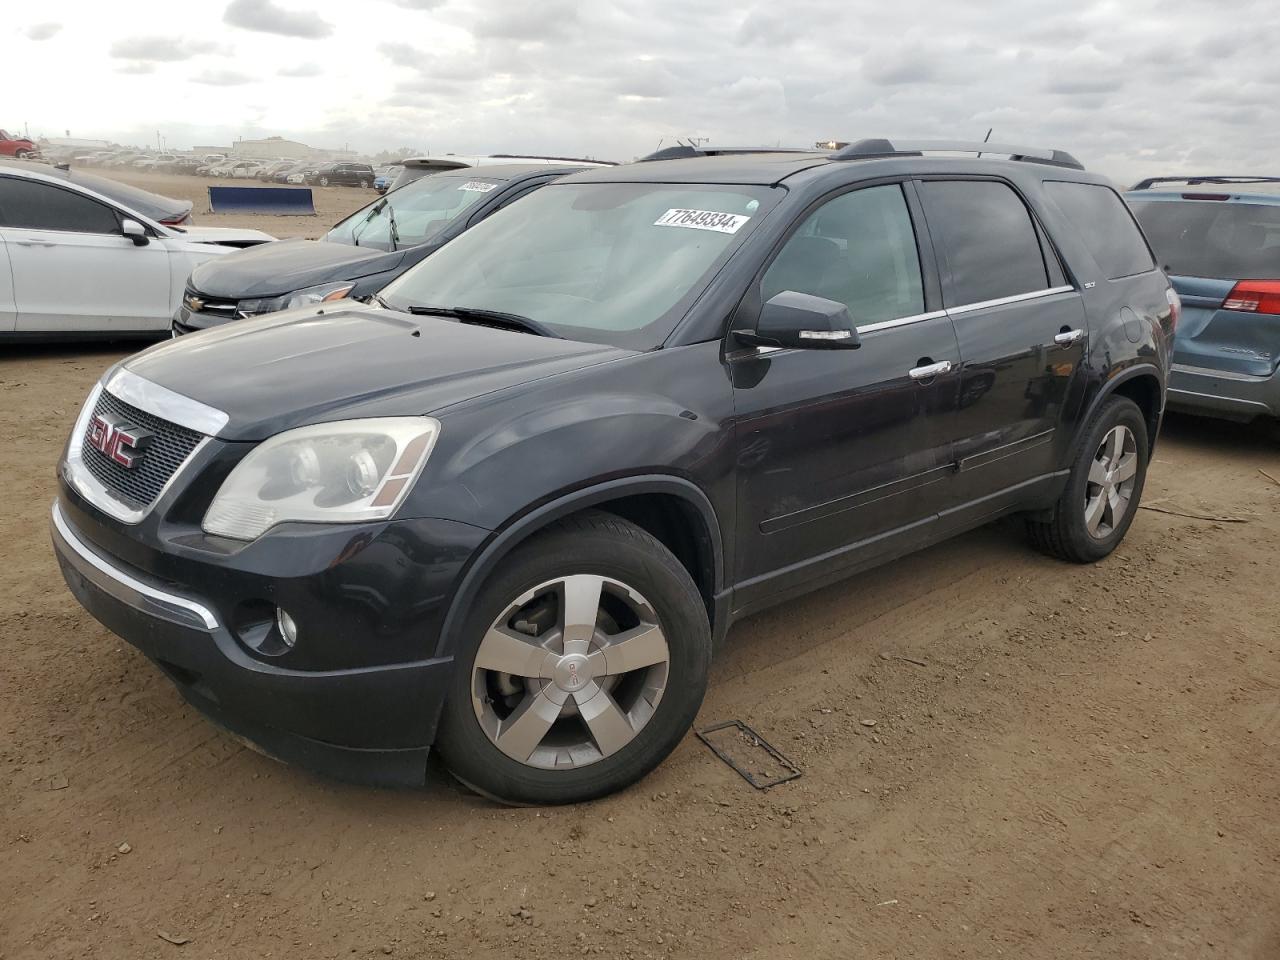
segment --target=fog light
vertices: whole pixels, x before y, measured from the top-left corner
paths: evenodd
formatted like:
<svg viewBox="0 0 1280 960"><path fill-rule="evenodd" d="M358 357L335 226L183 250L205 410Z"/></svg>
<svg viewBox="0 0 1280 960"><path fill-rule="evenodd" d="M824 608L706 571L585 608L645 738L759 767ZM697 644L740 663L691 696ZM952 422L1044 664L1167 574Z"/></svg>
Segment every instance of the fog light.
<svg viewBox="0 0 1280 960"><path fill-rule="evenodd" d="M282 608L277 608L276 623L279 634L288 648L293 648L297 639L297 626L293 618Z"/></svg>

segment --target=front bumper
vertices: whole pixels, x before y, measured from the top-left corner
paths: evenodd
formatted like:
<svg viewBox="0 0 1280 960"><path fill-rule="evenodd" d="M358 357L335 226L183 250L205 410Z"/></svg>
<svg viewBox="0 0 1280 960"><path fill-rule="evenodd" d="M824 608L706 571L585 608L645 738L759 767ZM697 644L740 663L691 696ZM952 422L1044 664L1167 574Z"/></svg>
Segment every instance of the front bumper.
<svg viewBox="0 0 1280 960"><path fill-rule="evenodd" d="M130 642L167 673L187 701L219 723L262 747L266 753L337 778L367 783L420 784L425 776L427 755L453 667L451 657L332 669L298 669L268 662L245 647L226 613L232 597L208 595L210 590L227 590L226 570L210 567L204 592L172 584L107 554L74 525L78 512L71 503L54 503L51 525L54 549L65 580L80 603L107 628ZM305 611L313 622L344 616L340 589L332 600L333 611L312 607ZM435 635L422 636L422 651L434 650ZM340 570L343 563L360 561L339 556L329 568ZM372 637L352 636L351 643L374 642ZM424 598L422 614L429 614L430 598Z"/></svg>
<svg viewBox="0 0 1280 960"><path fill-rule="evenodd" d="M1169 381L1167 399L1168 405L1173 408L1239 420L1250 420L1260 416L1280 417L1280 372L1263 377L1178 363L1174 362Z"/></svg>

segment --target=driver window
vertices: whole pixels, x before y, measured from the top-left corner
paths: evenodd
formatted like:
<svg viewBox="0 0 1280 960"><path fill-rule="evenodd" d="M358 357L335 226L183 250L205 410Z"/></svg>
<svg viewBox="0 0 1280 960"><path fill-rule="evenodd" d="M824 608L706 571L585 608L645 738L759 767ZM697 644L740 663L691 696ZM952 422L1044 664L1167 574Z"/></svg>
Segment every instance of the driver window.
<svg viewBox="0 0 1280 960"><path fill-rule="evenodd" d="M46 183L16 178L0 178L0 226L50 231L96 234L120 234L120 225L113 210L93 199Z"/></svg>
<svg viewBox="0 0 1280 960"><path fill-rule="evenodd" d="M854 191L835 198L813 212L787 242L762 279L762 302L787 289L844 303L855 323L860 326L924 313L924 301L919 256L909 211L900 185L892 184Z"/></svg>

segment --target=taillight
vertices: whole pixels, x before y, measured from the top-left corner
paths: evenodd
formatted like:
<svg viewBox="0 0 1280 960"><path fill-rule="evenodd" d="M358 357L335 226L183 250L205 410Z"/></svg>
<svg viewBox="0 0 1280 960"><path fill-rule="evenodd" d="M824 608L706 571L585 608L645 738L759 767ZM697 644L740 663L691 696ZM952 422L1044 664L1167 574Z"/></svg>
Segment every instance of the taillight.
<svg viewBox="0 0 1280 960"><path fill-rule="evenodd" d="M1176 330L1180 317L1182 306L1179 296L1173 287L1169 287L1166 291L1166 298L1170 308L1170 315L1169 332L1172 333Z"/></svg>
<svg viewBox="0 0 1280 960"><path fill-rule="evenodd" d="M1237 283L1223 303L1222 309L1276 315L1280 315L1280 281L1272 280L1245 280Z"/></svg>

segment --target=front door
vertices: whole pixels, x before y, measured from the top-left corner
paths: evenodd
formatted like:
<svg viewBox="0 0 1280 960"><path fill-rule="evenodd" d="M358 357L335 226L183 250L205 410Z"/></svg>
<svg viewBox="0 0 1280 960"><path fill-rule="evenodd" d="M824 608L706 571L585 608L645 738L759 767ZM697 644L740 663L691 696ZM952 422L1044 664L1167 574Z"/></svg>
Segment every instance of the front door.
<svg viewBox="0 0 1280 960"><path fill-rule="evenodd" d="M738 519L735 601L746 608L919 546L943 501L952 470L934 421L955 411L960 357L950 319L936 307L936 282L918 245L907 189L894 183L856 189L825 202L804 217L744 302L761 303L787 289L845 303L858 326L863 346L856 350L740 349L729 354L737 415Z"/></svg>
<svg viewBox="0 0 1280 960"><path fill-rule="evenodd" d="M0 239L9 253L17 331L59 332L164 330L171 314L169 253L162 240L154 237L148 245L138 246L122 234L116 210L90 197L43 181L0 176Z"/></svg>
<svg viewBox="0 0 1280 960"><path fill-rule="evenodd" d="M956 471L947 526L966 526L988 514L1000 512L1027 487L1043 480L1056 466L1060 425L1073 420L1080 400L1080 368L1087 342L1086 316L1079 291L1066 282L1058 258L1018 193L1004 180L939 180L923 180L918 185L942 277L944 304L953 321L962 360L959 409L948 425Z"/></svg>

